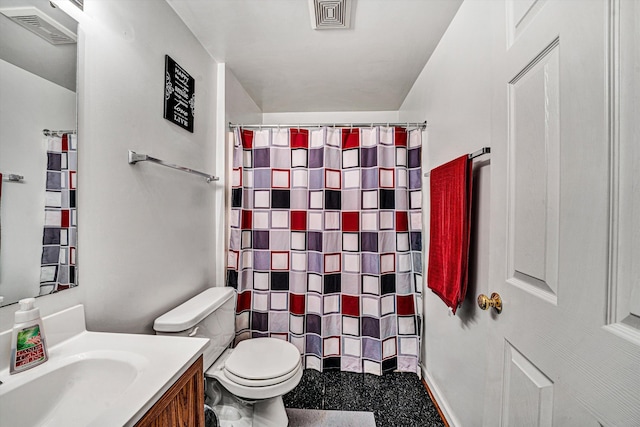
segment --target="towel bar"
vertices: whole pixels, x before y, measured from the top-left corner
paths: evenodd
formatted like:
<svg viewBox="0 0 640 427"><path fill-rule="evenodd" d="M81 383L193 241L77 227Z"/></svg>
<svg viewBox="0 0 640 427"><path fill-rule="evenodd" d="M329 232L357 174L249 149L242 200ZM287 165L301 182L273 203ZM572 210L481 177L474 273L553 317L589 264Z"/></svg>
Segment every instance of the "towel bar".
<svg viewBox="0 0 640 427"><path fill-rule="evenodd" d="M491 147L484 147L472 153L468 154L468 157L470 160L483 155L492 153L491 152ZM426 177L430 176L430 172L427 172L422 176Z"/></svg>
<svg viewBox="0 0 640 427"><path fill-rule="evenodd" d="M185 167L165 162L164 161L150 156L146 154L139 154L129 149L128 154L128 164L135 164L142 161L149 161L160 165L192 174L199 176L204 177L208 183L219 180L219 178L202 172Z"/></svg>
<svg viewBox="0 0 640 427"><path fill-rule="evenodd" d="M23 179L24 181L24 176L17 174L2 174L2 177L3 181L12 182L21 182Z"/></svg>
<svg viewBox="0 0 640 427"><path fill-rule="evenodd" d="M491 148L489 147L484 147L468 155L468 158L471 159L487 154L491 153Z"/></svg>

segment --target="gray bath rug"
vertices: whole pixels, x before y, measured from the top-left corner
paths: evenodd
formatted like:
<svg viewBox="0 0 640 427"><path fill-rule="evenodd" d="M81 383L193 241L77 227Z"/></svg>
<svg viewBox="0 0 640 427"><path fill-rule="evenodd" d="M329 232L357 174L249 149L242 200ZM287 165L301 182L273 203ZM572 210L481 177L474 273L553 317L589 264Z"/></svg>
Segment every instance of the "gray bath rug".
<svg viewBox="0 0 640 427"><path fill-rule="evenodd" d="M311 409L301 409L287 408L286 410L289 420L289 427L323 427L327 426L334 427L374 427L376 426L373 412L347 411L315 410Z"/></svg>

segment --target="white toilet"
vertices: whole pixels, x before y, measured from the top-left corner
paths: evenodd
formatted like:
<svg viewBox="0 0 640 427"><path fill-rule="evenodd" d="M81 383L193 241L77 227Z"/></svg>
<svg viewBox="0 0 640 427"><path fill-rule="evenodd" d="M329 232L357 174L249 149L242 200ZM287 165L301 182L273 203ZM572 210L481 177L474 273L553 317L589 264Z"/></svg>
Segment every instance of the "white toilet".
<svg viewBox="0 0 640 427"><path fill-rule="evenodd" d="M204 351L204 368L206 381L207 398L217 415L221 426L285 427L289 424L282 399L282 395L290 391L299 383L303 371L300 353L294 345L283 340L272 338L258 338L242 341L233 349L228 348L235 338L235 307L236 293L234 289L226 287L210 288L156 319L154 323L154 329L158 335L192 336L209 338L210 342ZM216 384L222 384L221 390Z"/></svg>

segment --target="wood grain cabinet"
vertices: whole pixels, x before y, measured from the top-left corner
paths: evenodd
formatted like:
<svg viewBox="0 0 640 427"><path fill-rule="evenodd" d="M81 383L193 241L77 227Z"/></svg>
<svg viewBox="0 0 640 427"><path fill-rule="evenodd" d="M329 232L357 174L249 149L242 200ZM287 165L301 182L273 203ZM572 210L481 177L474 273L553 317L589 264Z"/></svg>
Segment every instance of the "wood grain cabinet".
<svg viewBox="0 0 640 427"><path fill-rule="evenodd" d="M203 358L201 356L170 388L141 419L136 425L136 427L204 427L204 399Z"/></svg>

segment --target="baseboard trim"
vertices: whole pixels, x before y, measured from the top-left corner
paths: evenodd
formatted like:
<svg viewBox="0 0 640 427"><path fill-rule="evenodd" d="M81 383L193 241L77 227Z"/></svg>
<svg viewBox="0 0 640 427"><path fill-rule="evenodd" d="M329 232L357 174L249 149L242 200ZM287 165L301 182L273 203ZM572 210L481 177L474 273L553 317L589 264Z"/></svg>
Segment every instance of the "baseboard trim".
<svg viewBox="0 0 640 427"><path fill-rule="evenodd" d="M442 394L441 390L436 384L433 378L426 369L425 366L421 365L422 377L422 381L427 391L446 427L457 427L461 425L454 416L451 408Z"/></svg>

